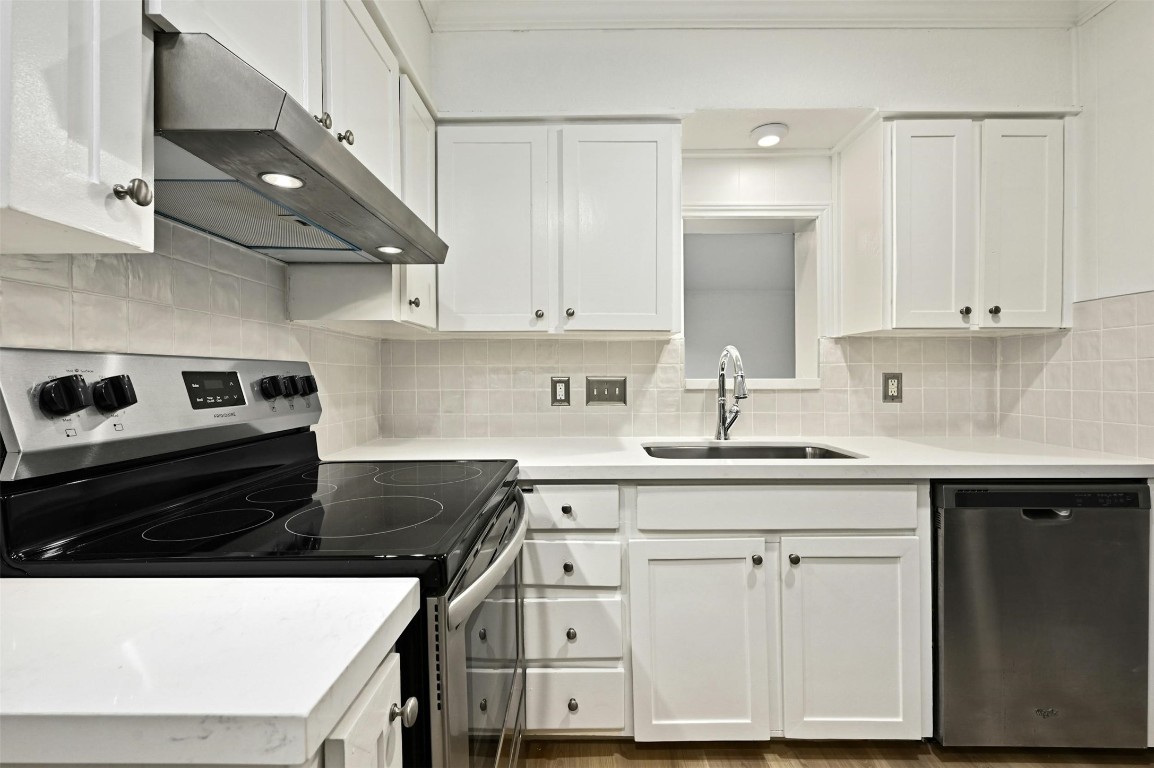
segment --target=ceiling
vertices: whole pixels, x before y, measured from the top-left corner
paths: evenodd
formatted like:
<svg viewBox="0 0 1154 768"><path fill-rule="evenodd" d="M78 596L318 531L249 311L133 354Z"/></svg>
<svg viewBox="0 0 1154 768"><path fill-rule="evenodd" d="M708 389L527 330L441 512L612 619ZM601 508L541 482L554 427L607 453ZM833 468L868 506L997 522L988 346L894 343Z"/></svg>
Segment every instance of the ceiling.
<svg viewBox="0 0 1154 768"><path fill-rule="evenodd" d="M698 111L686 117L683 123L682 147L684 152L729 150L752 151L769 153L786 150L828 150L874 112L865 108L848 109L747 109ZM758 125L777 122L789 125L789 133L780 143L771 149L758 149L750 138L750 131Z"/></svg>
<svg viewBox="0 0 1154 768"><path fill-rule="evenodd" d="M1070 27L1095 14L1112 0L419 0L434 32L473 31L521 31L525 30L832 27Z"/></svg>

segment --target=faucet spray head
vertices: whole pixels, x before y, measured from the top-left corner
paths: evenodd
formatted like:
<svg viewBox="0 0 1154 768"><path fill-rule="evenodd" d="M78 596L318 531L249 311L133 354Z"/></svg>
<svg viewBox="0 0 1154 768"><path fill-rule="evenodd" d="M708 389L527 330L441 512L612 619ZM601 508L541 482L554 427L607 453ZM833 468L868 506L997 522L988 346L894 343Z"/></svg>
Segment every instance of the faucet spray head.
<svg viewBox="0 0 1154 768"><path fill-rule="evenodd" d="M745 377L743 373L737 372L734 377L734 398L739 400L748 398L748 394Z"/></svg>

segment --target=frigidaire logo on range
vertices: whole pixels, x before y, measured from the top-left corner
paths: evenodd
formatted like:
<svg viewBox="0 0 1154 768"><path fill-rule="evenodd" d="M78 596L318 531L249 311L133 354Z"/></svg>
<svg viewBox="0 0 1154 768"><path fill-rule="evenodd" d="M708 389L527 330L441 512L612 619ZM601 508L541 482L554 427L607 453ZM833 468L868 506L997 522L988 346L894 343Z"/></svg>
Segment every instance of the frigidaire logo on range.
<svg viewBox="0 0 1154 768"><path fill-rule="evenodd" d="M236 417L236 412L229 412L227 413L219 413L213 414L214 418L225 418Z"/></svg>

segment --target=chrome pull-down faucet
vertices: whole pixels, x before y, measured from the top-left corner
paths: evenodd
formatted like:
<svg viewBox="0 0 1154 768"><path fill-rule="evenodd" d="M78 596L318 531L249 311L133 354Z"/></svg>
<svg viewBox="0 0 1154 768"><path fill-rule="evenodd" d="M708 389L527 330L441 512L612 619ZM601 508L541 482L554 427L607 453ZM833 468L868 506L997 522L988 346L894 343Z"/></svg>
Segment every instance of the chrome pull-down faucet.
<svg viewBox="0 0 1154 768"><path fill-rule="evenodd" d="M728 440L730 429L740 414L740 409L737 401L748 397L743 366L740 354L736 347L730 345L725 347L719 360L718 379L718 393L717 408L718 418L715 439L720 440ZM726 371L727 363L732 360L734 368L734 390L733 394L735 402L727 410L726 377Z"/></svg>

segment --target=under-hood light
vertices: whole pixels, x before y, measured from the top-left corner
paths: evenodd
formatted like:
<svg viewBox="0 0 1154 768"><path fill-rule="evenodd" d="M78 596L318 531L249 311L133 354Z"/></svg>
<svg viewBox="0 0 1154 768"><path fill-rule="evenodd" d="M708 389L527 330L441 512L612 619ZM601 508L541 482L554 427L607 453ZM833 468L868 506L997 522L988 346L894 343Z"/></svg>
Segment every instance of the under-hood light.
<svg viewBox="0 0 1154 768"><path fill-rule="evenodd" d="M403 249L399 247L393 246L379 246L376 250L382 253L389 255L395 255L403 253Z"/></svg>
<svg viewBox="0 0 1154 768"><path fill-rule="evenodd" d="M287 174L273 172L261 173L260 176L261 180L268 184L282 188L293 189L297 189L304 186L304 181L298 177Z"/></svg>

